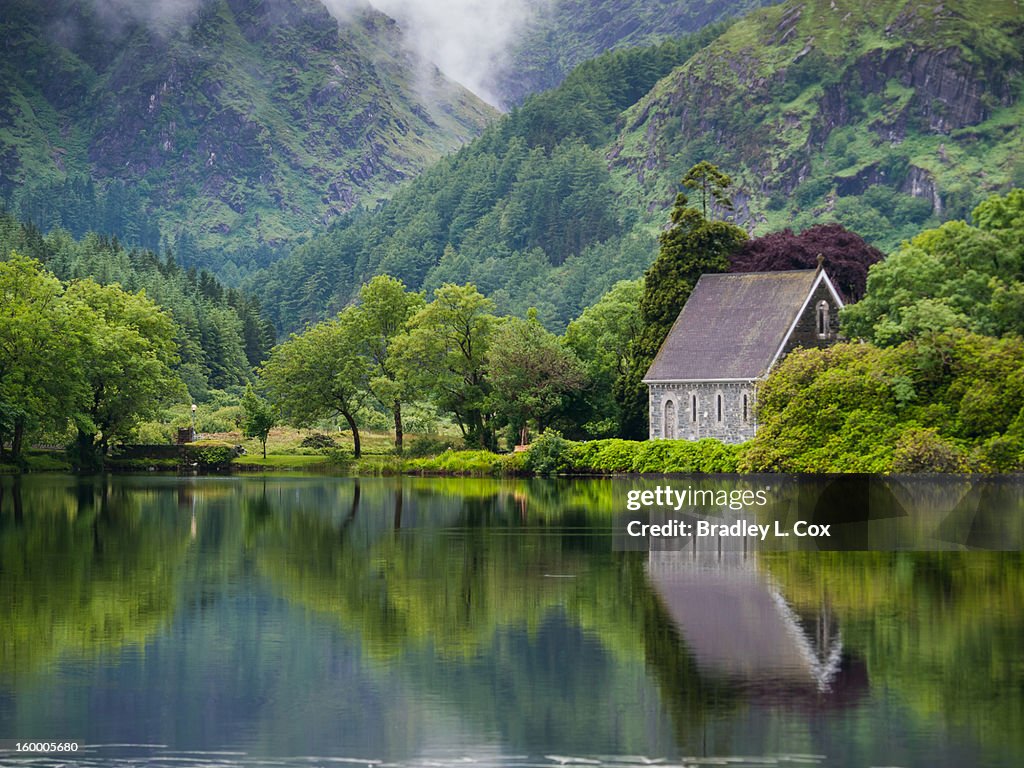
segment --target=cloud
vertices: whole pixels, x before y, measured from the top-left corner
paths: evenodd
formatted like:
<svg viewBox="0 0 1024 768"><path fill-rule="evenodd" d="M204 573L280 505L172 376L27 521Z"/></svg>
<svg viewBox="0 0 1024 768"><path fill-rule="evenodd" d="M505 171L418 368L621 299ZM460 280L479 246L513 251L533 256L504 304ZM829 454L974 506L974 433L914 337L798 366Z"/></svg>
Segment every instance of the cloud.
<svg viewBox="0 0 1024 768"><path fill-rule="evenodd" d="M422 58L432 62L451 79L455 80L492 104L499 105L499 97L488 88L495 73L501 68L512 44L541 4L540 0L405 0L368 0L374 7L396 20L402 28L409 47Z"/></svg>
<svg viewBox="0 0 1024 768"><path fill-rule="evenodd" d="M499 97L489 86L506 61L511 46L536 12L551 0L320 0L341 23L346 23L367 4L396 20L401 28L409 50L419 58L435 65L450 79L455 80L494 105L499 105ZM141 23L163 34L194 20L196 11L205 0L93 0L99 17L110 30L118 32L132 23Z"/></svg>

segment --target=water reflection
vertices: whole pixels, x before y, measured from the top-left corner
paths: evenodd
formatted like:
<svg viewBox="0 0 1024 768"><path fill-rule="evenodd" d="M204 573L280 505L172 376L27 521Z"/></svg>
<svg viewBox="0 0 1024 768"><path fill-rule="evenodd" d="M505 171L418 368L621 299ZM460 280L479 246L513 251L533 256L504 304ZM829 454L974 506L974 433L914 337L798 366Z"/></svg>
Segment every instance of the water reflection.
<svg viewBox="0 0 1024 768"><path fill-rule="evenodd" d="M750 688L768 688L775 697L789 693L798 696L824 694L833 691L840 673L844 656L842 636L836 616L824 598L798 615L774 582L761 572L757 553L707 552L652 552L649 557L648 578L672 621L679 630L701 673L730 679Z"/></svg>
<svg viewBox="0 0 1024 768"><path fill-rule="evenodd" d="M0 481L0 738L85 738L94 743L163 744L162 751L98 748L90 758L162 762L187 750L239 751L216 759L227 763L314 756L402 762L471 756L471 762L551 764L572 756L624 764L628 755L675 758L818 755L830 765L1017 765L1024 754L1024 648L1024 564L1019 553L711 552L614 552L614 521L630 483L326 478L33 478ZM976 527L985 500L967 488L921 524L932 539L942 525ZM924 491L910 485L891 492L911 518ZM1020 486L996 490L998 504L1020 498ZM777 495L786 504L803 491L795 487Z"/></svg>

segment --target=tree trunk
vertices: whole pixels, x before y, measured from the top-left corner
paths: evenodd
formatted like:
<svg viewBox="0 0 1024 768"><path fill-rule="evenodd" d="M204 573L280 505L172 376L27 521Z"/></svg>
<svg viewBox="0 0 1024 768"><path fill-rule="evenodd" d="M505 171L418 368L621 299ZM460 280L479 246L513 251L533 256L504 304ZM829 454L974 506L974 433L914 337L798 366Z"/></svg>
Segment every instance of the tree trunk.
<svg viewBox="0 0 1024 768"><path fill-rule="evenodd" d="M393 408L394 412L395 436L395 443L396 453L401 455L403 451L403 429L401 411L401 400L395 399Z"/></svg>
<svg viewBox="0 0 1024 768"><path fill-rule="evenodd" d="M267 443L266 439L265 439L261 441L262 445L263 458L266 459L267 456L266 451L266 443Z"/></svg>
<svg viewBox="0 0 1024 768"><path fill-rule="evenodd" d="M23 419L18 418L15 422L12 443L11 454L13 459L18 460L21 455L25 424Z"/></svg>
<svg viewBox="0 0 1024 768"><path fill-rule="evenodd" d="M97 467L97 450L93 435L85 432L80 429L77 436L77 449L79 468L88 471L94 471Z"/></svg>
<svg viewBox="0 0 1024 768"><path fill-rule="evenodd" d="M348 412L344 412L343 414L353 434L353 448L354 458L359 459L361 456L361 448L359 432L355 421L353 415Z"/></svg>

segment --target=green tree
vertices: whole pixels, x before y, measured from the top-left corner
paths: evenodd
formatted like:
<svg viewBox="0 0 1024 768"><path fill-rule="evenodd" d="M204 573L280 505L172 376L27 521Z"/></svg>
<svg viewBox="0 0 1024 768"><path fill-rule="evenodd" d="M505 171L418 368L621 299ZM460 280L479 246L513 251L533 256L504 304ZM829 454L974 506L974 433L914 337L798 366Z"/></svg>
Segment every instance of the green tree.
<svg viewBox="0 0 1024 768"><path fill-rule="evenodd" d="M1024 340L1016 336L995 338L954 330L888 347L859 343L838 344L825 349L796 350L775 368L760 391L758 401L758 433L745 456L746 469L756 471L825 472L951 471L955 470L1008 471L1024 467Z"/></svg>
<svg viewBox="0 0 1024 768"><path fill-rule="evenodd" d="M403 446L402 405L414 392L409 376L404 375L393 353L393 341L406 331L410 318L426 304L422 293L408 292L401 280L381 274L362 286L356 311L362 322L363 343L370 362L369 389L374 398L393 415L396 451L401 454Z"/></svg>
<svg viewBox="0 0 1024 768"><path fill-rule="evenodd" d="M95 466L112 441L125 437L139 420L157 416L159 408L164 403L185 398L188 392L171 368L178 361L176 341L177 330L170 316L143 293L128 293L116 285L103 286L91 280L78 280L69 285L66 295L84 326L81 363L87 394L75 418L78 434L78 460L85 466Z"/></svg>
<svg viewBox="0 0 1024 768"><path fill-rule="evenodd" d="M732 212L734 207L729 191L732 186L732 179L715 165L707 161L701 161L689 169L682 179L683 186L696 191L699 196L702 218L708 220L708 207L709 203L725 211Z"/></svg>
<svg viewBox="0 0 1024 768"><path fill-rule="evenodd" d="M12 252L8 259L0 262L0 455L8 438L13 458L19 459L26 433L33 429L47 427L59 429L67 424L82 390L79 349L83 325L67 302L62 284L37 261Z"/></svg>
<svg viewBox="0 0 1024 768"><path fill-rule="evenodd" d="M467 441L485 447L493 447L495 442L487 400L489 385L486 375L487 353L496 319L493 314L494 304L471 284L463 285L444 284L435 291L433 300L409 319L409 332L394 341L394 351L401 375L412 385L429 394L439 408L453 416Z"/></svg>
<svg viewBox="0 0 1024 768"><path fill-rule="evenodd" d="M241 425L243 432L246 437L258 439L261 444L264 458L266 458L266 446L270 430L276 425L276 415L273 407L256 393L251 384L249 384L241 401Z"/></svg>
<svg viewBox="0 0 1024 768"><path fill-rule="evenodd" d="M974 217L978 227L959 221L948 222L937 228L922 232L883 261L870 267L865 298L844 310L842 316L843 328L849 335L868 339L879 345L895 345L907 340L960 328L985 335L1000 336L1024 333L1024 192L1016 190L1004 196L993 196L975 208Z"/></svg>
<svg viewBox="0 0 1024 768"><path fill-rule="evenodd" d="M585 366L587 382L586 394L589 420L583 427L592 437L605 437L614 433L619 422L619 406L614 397L614 388L616 380L630 370L635 347L643 327L640 306L644 288L643 279L618 282L596 303L588 308L567 327L564 339L567 346L575 353Z"/></svg>
<svg viewBox="0 0 1024 768"><path fill-rule="evenodd" d="M313 326L301 334L292 334L288 340L274 348L260 373L272 400L279 408L283 416L296 426L311 426L321 419L343 417L352 431L354 457L361 457L361 446L356 414L369 392L369 364L360 343L363 337L362 322L354 308L349 307L333 319Z"/></svg>
<svg viewBox="0 0 1024 768"><path fill-rule="evenodd" d="M646 438L647 392L641 380L701 275L728 270L730 256L747 240L746 232L732 223L721 221L709 221L702 212L707 210L708 198L722 206L728 201L727 190L729 179L711 164L701 163L690 169L683 181L684 185L697 188L702 193L702 211L692 208L685 192L678 193L670 218L670 228L661 234L659 255L645 274L644 293L640 303L643 329L634 346L629 369L616 380L615 396L620 408L620 431L622 437Z"/></svg>
<svg viewBox="0 0 1024 768"><path fill-rule="evenodd" d="M582 387L584 380L584 369L575 354L562 345L558 337L544 329L536 317L536 312L532 310L528 319L508 318L499 324L493 334L486 358L486 373L492 389L489 398L492 410L502 422L520 434L532 425L538 433L544 430L564 407L567 397Z"/></svg>

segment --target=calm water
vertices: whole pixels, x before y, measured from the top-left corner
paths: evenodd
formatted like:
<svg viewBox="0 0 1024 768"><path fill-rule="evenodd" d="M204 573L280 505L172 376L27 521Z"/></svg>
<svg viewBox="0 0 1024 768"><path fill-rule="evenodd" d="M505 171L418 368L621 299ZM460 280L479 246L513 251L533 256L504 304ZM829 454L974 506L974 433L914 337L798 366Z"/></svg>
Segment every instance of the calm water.
<svg viewBox="0 0 1024 768"><path fill-rule="evenodd" d="M548 767L563 765L644 765L1015 766L1024 764L1024 566L1020 552L615 552L613 531L632 481L523 482L325 478L33 477L0 481L0 739L80 740L85 745L75 758L24 758L2 751L0 765L348 765ZM932 541L966 533L1019 550L1024 507L1024 480L978 491L951 486L920 493L911 528ZM978 508L997 511L979 523L973 515Z"/></svg>

